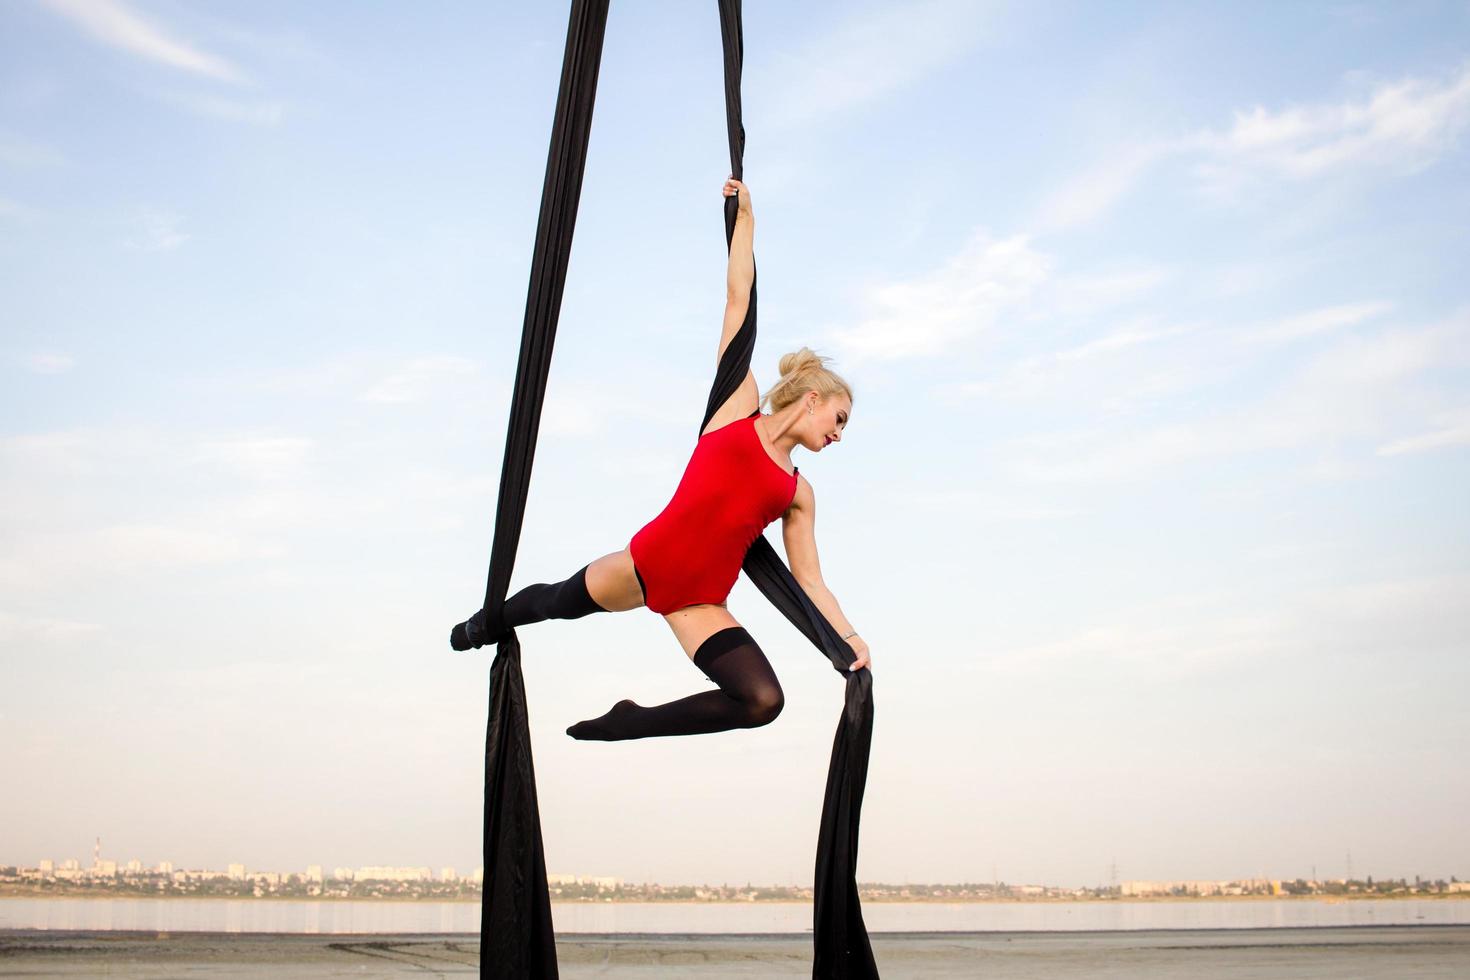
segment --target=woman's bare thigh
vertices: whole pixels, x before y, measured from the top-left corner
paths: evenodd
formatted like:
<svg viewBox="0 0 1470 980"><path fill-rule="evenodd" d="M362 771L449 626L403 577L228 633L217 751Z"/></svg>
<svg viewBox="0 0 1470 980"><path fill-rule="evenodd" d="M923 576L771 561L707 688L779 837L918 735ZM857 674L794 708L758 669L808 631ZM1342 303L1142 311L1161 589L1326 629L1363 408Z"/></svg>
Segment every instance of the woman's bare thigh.
<svg viewBox="0 0 1470 980"><path fill-rule="evenodd" d="M646 602L637 578L629 550L625 548L621 551L609 554L595 560L588 565L585 578L589 595L597 604L609 611L624 611L642 607Z"/></svg>
<svg viewBox="0 0 1470 980"><path fill-rule="evenodd" d="M645 606L645 598L637 577L629 550L625 549L597 559L588 565L586 583L590 597L607 611L625 611ZM691 659L705 640L718 631L739 624L724 605L703 604L686 607L664 616L687 656Z"/></svg>
<svg viewBox="0 0 1470 980"><path fill-rule="evenodd" d="M723 629L740 625L724 605L702 604L686 607L665 615L665 619L673 630L687 656L692 659L699 648L711 635Z"/></svg>

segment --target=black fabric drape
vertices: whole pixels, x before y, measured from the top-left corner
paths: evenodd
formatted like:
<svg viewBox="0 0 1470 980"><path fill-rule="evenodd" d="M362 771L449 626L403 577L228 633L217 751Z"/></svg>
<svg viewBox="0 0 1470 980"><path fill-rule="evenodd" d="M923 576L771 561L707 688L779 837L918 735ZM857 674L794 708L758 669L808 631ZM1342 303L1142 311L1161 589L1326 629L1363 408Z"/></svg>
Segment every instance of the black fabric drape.
<svg viewBox="0 0 1470 980"><path fill-rule="evenodd" d="M539 425L569 260L593 112L609 0L573 0L536 234L517 370L505 447L484 608L489 623L500 623L522 528ZM481 925L480 976L500 978L558 978L557 965L518 637L512 631L498 646L491 670L485 758L484 873Z"/></svg>
<svg viewBox="0 0 1470 980"><path fill-rule="evenodd" d="M571 247L593 110L608 0L573 0L537 231L499 495L485 605L488 623L499 623L520 536L540 418ZM558 976L518 638L512 630L499 644L492 666L486 744L484 834L485 875L481 927L481 977L554 978ZM860 812L868 763L873 716L869 671L848 672L854 653L811 602L763 535L747 553L742 567L758 588L831 662L846 679L845 707L833 743L816 859L813 977L864 978L878 976L860 909L855 877ZM719 0L724 59L727 122L732 174L741 178L744 146L740 90L743 50L740 0ZM756 340L756 296L753 284L747 317L719 363L700 430L746 376ZM737 203L730 197L725 204L727 247L734 230Z"/></svg>
<svg viewBox="0 0 1470 980"><path fill-rule="evenodd" d="M742 568L759 590L819 649L846 680L844 712L834 737L819 833L814 882L814 978L865 978L878 976L861 910L855 877L861 804L865 788L873 721L871 674L866 668L852 673L847 668L856 659L853 651L810 600L764 534L751 545ZM728 138L733 175L742 180L745 137L741 100L743 37L740 0L720 0ZM745 378L752 359L757 331L757 296L753 280L746 319L720 359L700 431ZM738 203L732 196L724 202L727 246L733 234Z"/></svg>

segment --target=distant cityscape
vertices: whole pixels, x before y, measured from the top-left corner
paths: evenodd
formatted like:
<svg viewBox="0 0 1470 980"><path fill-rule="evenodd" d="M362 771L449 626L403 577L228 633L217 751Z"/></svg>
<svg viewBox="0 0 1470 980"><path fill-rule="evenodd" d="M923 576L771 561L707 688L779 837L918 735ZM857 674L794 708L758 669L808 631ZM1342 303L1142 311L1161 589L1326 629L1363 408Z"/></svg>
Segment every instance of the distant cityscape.
<svg viewBox="0 0 1470 980"><path fill-rule="evenodd" d="M0 866L0 894L106 896L441 900L479 900L482 891L483 867L462 875L454 868L375 866L325 868L315 864L293 872L252 869L243 864L228 864L223 870L177 868L167 860L147 868L137 859L122 863L102 858L99 839L90 865L84 868L78 859L39 861L35 867ZM1470 896L1470 883L1457 879L1373 879L1360 879L1125 880L1115 884L1076 888L1012 883L907 884L859 883L860 898L871 901L981 901L1328 896L1351 897L1399 897ZM619 877L548 873L548 887L553 899L564 901L630 902L809 901L814 897L810 886L701 885L683 886L625 882Z"/></svg>

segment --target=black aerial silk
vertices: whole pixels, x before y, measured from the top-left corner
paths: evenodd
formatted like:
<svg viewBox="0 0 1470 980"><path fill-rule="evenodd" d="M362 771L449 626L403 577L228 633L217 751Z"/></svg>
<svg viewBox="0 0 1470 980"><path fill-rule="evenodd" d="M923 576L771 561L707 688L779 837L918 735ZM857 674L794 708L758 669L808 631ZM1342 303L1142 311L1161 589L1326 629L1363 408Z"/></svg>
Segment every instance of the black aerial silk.
<svg viewBox="0 0 1470 980"><path fill-rule="evenodd" d="M489 623L500 623L520 536L584 170L609 0L573 0L537 231L504 457L484 609ZM485 764L484 885L481 927L481 977L556 978L558 973L518 638L512 630L499 643L491 669ZM742 568L757 587L830 661L846 682L845 705L833 743L815 862L814 978L865 978L878 976L861 911L855 877L860 811L867 773L873 717L870 671L848 672L855 653L810 601L764 535L749 548ZM741 179L744 145L740 87L743 46L740 0L719 0L724 59L727 122L732 175ZM753 283L747 317L720 360L700 430L746 377L756 340L756 295ZM724 200L727 247L736 221L737 199Z"/></svg>

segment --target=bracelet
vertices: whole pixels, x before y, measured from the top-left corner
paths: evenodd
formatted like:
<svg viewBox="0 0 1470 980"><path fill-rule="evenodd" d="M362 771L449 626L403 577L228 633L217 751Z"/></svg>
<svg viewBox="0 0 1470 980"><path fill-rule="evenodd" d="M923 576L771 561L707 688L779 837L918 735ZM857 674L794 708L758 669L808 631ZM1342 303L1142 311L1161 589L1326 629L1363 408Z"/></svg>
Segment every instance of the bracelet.
<svg viewBox="0 0 1470 980"><path fill-rule="evenodd" d="M857 631L854 630L842 636L841 639L845 641L851 637L857 635Z"/></svg>

